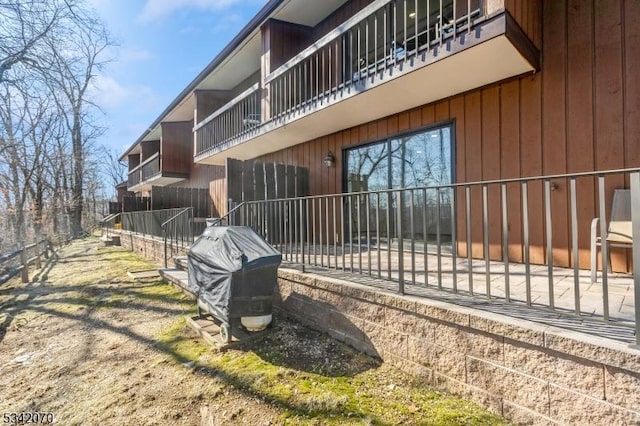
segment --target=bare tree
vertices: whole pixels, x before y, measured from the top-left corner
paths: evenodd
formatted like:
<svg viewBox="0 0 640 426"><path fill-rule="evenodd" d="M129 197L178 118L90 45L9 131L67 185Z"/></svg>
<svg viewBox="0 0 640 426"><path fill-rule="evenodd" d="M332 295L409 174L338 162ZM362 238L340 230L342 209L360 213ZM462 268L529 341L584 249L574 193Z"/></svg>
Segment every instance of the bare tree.
<svg viewBox="0 0 640 426"><path fill-rule="evenodd" d="M33 65L40 63L40 58L46 48L46 42L70 15L72 2L56 0L1 0L0 5L0 82L5 81L8 71L18 64Z"/></svg>
<svg viewBox="0 0 640 426"><path fill-rule="evenodd" d="M77 236L82 232L83 196L87 144L103 131L95 123L95 113L98 108L90 101L88 91L97 74L106 63L104 57L107 49L114 45L103 23L82 9L73 10L73 18L62 34L67 43L61 49L58 40L54 39L47 40L51 55L48 61L39 68L50 86L56 104L64 119L63 121L71 139L71 195L68 207L72 235Z"/></svg>
<svg viewBox="0 0 640 426"><path fill-rule="evenodd" d="M111 188L115 191L115 187L121 183L126 179L128 168L126 164L119 160L119 153L115 150L104 147L103 146L100 152L104 160L103 168L103 172L107 179Z"/></svg>
<svg viewBox="0 0 640 426"><path fill-rule="evenodd" d="M33 220L30 225L38 229L44 220L46 205L50 207L53 218L53 228L57 231L59 213L63 211L71 218L71 230L74 235L81 234L85 191L90 191L93 199L100 195L94 170L87 170L87 157L92 148L91 144L103 130L95 124L99 108L90 101L89 89L105 63L105 51L113 44L102 22L96 18L82 0L0 0L0 155L0 195L5 199L4 208L0 203L0 213L10 213L17 241L24 240L25 212L29 212ZM90 185L84 178L91 174ZM99 166L92 164L91 169Z"/></svg>

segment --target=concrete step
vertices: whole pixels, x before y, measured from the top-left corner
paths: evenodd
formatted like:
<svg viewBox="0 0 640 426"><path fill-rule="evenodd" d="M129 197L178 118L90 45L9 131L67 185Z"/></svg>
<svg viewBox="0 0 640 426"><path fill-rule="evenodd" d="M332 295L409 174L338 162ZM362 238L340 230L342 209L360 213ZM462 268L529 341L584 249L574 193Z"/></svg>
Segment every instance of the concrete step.
<svg viewBox="0 0 640 426"><path fill-rule="evenodd" d="M188 275L186 271L175 268L166 268L160 269L158 271L161 277L167 282L176 286L180 289L186 294L190 296L195 298L195 295L189 290L188 283Z"/></svg>
<svg viewBox="0 0 640 426"><path fill-rule="evenodd" d="M176 269L182 270L183 271L187 271L188 269L187 256L176 256L173 258L175 265Z"/></svg>

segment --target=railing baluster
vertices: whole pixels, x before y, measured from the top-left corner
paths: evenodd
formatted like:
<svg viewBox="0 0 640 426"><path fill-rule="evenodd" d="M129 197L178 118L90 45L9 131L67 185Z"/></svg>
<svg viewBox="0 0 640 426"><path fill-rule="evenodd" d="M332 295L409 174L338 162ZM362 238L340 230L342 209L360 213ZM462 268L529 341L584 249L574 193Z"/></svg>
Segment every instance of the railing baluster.
<svg viewBox="0 0 640 426"><path fill-rule="evenodd" d="M579 249L578 245L579 241L578 236L577 210L576 189L576 177L570 179L570 200L571 222L572 253L573 258L574 280L574 306L576 314L580 315L580 292Z"/></svg>
<svg viewBox="0 0 640 426"><path fill-rule="evenodd" d="M410 198L410 227L411 245L410 243L411 251L411 270L412 284L415 285L416 283L416 268L415 245L415 230L414 223L415 219L414 212L415 195L413 190L409 190Z"/></svg>
<svg viewBox="0 0 640 426"><path fill-rule="evenodd" d="M452 270L453 290L456 294L458 292L457 283L457 231L455 201L456 196L455 189L451 187L450 208L451 234L451 254Z"/></svg>
<svg viewBox="0 0 640 426"><path fill-rule="evenodd" d="M601 247L602 271L603 313L605 321L609 319L608 285L608 274L609 256L608 243L606 239L607 231L606 201L605 182L605 176L598 176L599 209L600 223Z"/></svg>
<svg viewBox="0 0 640 426"><path fill-rule="evenodd" d="M471 217L471 201L470 186L465 186L466 210L466 235L468 271L469 289L470 294L473 295L474 294L473 283L473 270L472 247Z"/></svg>
<svg viewBox="0 0 640 426"><path fill-rule="evenodd" d="M505 298L509 303L511 299L510 294L510 281L509 258L509 233L508 210L508 199L507 186L506 182L501 184L502 218L502 242L503 254L504 272L505 294Z"/></svg>
<svg viewBox="0 0 640 426"><path fill-rule="evenodd" d="M422 189L422 211L423 233L423 245L424 281L424 285L428 287L428 273L429 269L428 264L428 244L427 207L427 193L426 189Z"/></svg>
<svg viewBox="0 0 640 426"><path fill-rule="evenodd" d="M343 273L346 269L345 264L345 226L346 228L345 220L345 216L344 211L346 207L345 202L346 200L344 195L340 196L341 201L340 205L340 209L341 221L340 220L341 228L341 246L342 268Z"/></svg>
<svg viewBox="0 0 640 426"><path fill-rule="evenodd" d="M370 215L370 197L368 193L365 196L366 210L365 208L366 216L366 243L368 259L368 275L370 276L372 275L371 254L371 238Z"/></svg>
<svg viewBox="0 0 640 426"><path fill-rule="evenodd" d="M398 233L398 289L399 293L403 295L405 294L404 285L404 256L403 241L404 243L402 212L403 214L403 207L402 192L397 190L397 222L396 226Z"/></svg>
<svg viewBox="0 0 640 426"><path fill-rule="evenodd" d="M482 199L483 221L483 247L485 266L486 294L486 298L491 298L491 285L490 262L489 226L489 217L488 194L488 188L487 184L482 184Z"/></svg>
<svg viewBox="0 0 640 426"><path fill-rule="evenodd" d="M525 269L525 278L526 300L528 306L531 306L531 290L530 267L530 257L529 234L529 222L528 199L528 182L524 180L521 184L522 208L523 245L523 257Z"/></svg>
<svg viewBox="0 0 640 426"><path fill-rule="evenodd" d="M331 263L330 242L330 238L329 215L329 204L330 198L326 197L328 198L324 198L325 204L325 219L326 241L327 263L327 268L331 268Z"/></svg>
<svg viewBox="0 0 640 426"><path fill-rule="evenodd" d="M553 247L552 236L553 234L551 202L551 181L545 178L544 183L545 209L546 246L547 273L548 277L549 301L549 306L551 309L555 309L554 291L553 256Z"/></svg>
<svg viewBox="0 0 640 426"><path fill-rule="evenodd" d="M333 232L334 250L334 254L335 258L334 260L334 264L336 271L338 268L338 260L337 239L338 233L336 224L337 220L336 218L337 214L336 209L336 199L335 195L332 199L333 224Z"/></svg>
<svg viewBox="0 0 640 426"><path fill-rule="evenodd" d="M640 267L635 267L635 265L640 265L640 172L637 171L630 174L631 210L632 234L632 257L634 266L633 271L634 300L635 336L635 347L640 348Z"/></svg>
<svg viewBox="0 0 640 426"><path fill-rule="evenodd" d="M362 234L361 223L361 195L357 195L357 203L356 207L357 215L357 231L358 253L358 272L362 274L362 245L361 238Z"/></svg>
<svg viewBox="0 0 640 426"><path fill-rule="evenodd" d="M317 260L316 237L316 222L317 224L316 217L316 212L315 199L314 197L311 201L312 205L312 235L313 257L313 263L316 267L318 263Z"/></svg>
<svg viewBox="0 0 640 426"><path fill-rule="evenodd" d="M312 225L310 222L309 202L311 201L312 205L311 209L313 214L313 200L306 199L306 207L305 211L306 225L306 240L307 248L308 264L312 264L316 265L316 263L311 261L311 257L312 247L313 247L313 252L315 256L315 247L311 244L312 240L311 236L313 231L312 230Z"/></svg>
<svg viewBox="0 0 640 426"><path fill-rule="evenodd" d="M352 206L353 201L353 197L351 194L349 197L348 203L349 211L348 209L349 229L349 239L350 261L350 272L353 272L354 257L353 248L353 205Z"/></svg>
<svg viewBox="0 0 640 426"><path fill-rule="evenodd" d="M441 204L440 189L438 186L436 189L436 239L437 261L437 281L438 289L442 289L442 251L441 228Z"/></svg>
<svg viewBox="0 0 640 426"><path fill-rule="evenodd" d="M390 215L391 217L392 199L392 194L390 191L386 191L387 199L386 219L387 241L387 275L388 279L392 279L391 270L391 245L392 241L391 234L391 222Z"/></svg>
<svg viewBox="0 0 640 426"><path fill-rule="evenodd" d="M378 278L381 278L381 253L380 230L380 193L376 193L376 230L377 264L377 274Z"/></svg>
<svg viewBox="0 0 640 426"><path fill-rule="evenodd" d="M320 259L320 263L323 268L324 266L324 248L323 233L324 229L323 229L322 206L322 198L318 198L318 225L319 237Z"/></svg>

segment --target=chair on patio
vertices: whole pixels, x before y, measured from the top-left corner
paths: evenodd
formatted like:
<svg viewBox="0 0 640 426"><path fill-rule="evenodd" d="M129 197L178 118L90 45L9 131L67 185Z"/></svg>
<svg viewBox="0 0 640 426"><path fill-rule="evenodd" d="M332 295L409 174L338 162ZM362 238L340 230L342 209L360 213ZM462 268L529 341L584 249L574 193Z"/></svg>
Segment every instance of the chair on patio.
<svg viewBox="0 0 640 426"><path fill-rule="evenodd" d="M630 190L626 189L615 189L614 192L611 213L611 219L607 228L607 233L604 238L608 247L632 248L632 230L631 213ZM603 241L603 237L598 235L600 227L599 221L604 218L593 218L591 226L591 283L597 282L597 247L602 245ZM607 264L602 266L603 274L610 270L611 264L610 251L608 251L609 257Z"/></svg>

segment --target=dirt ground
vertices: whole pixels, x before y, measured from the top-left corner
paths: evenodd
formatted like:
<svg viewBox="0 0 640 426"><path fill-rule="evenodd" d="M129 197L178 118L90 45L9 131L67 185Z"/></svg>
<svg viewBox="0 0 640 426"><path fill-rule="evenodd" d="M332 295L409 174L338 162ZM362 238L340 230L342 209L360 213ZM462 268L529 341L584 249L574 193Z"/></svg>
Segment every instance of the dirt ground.
<svg viewBox="0 0 640 426"><path fill-rule="evenodd" d="M55 424L68 425L210 425L243 424L255 425L304 424L499 424L503 421L472 404L434 392L398 371L318 333L279 317L275 331L240 348L223 353L212 350L185 327L184 316L194 312L193 302L171 286L160 282L159 278L131 279L126 272L153 268L148 262L120 248L103 248L97 238L88 238L61 249L26 285L15 279L0 287L0 413L51 412L55 417Z"/></svg>

